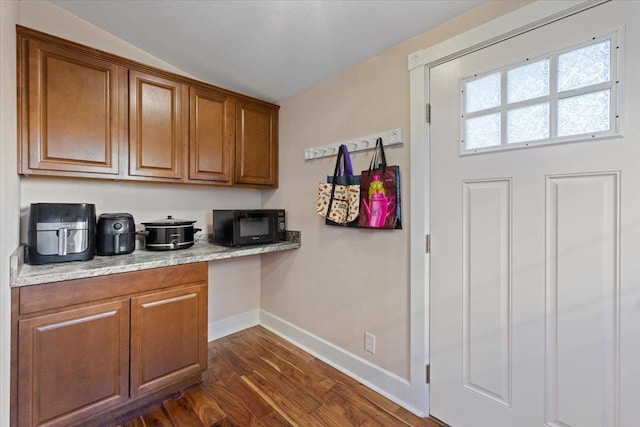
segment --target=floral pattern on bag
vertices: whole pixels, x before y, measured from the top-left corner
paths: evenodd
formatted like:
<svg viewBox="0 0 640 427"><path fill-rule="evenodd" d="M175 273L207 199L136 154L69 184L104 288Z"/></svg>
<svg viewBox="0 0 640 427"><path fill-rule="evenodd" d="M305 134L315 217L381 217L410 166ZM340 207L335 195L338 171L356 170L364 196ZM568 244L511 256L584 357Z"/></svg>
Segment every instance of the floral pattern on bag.
<svg viewBox="0 0 640 427"><path fill-rule="evenodd" d="M333 203L331 203L331 213L327 213L330 202L333 183L320 183L318 189L318 199L316 210L318 214L324 217L328 217L332 221L339 223L345 223L353 221L358 217L359 213L360 185L336 185L333 197Z"/></svg>

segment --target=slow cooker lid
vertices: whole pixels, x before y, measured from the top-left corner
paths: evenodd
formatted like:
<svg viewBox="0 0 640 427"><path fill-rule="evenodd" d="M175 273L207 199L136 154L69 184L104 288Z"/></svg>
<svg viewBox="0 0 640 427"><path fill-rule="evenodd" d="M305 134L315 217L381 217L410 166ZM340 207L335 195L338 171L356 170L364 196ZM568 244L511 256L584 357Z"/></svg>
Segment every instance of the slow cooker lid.
<svg viewBox="0 0 640 427"><path fill-rule="evenodd" d="M187 226L193 224L198 221L193 220L175 219L170 215L164 219L148 222L142 222L143 225L148 226Z"/></svg>

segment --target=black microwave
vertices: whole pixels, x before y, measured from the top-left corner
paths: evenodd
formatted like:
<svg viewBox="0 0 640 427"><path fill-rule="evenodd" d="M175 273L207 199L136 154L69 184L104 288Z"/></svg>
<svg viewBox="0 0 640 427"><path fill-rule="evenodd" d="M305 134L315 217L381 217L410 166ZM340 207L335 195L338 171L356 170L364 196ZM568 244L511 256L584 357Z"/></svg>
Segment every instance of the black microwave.
<svg viewBox="0 0 640 427"><path fill-rule="evenodd" d="M213 209L213 242L220 245L229 246L238 246L256 244L270 243L285 240L285 212L281 209L260 209L238 210L217 210Z"/></svg>

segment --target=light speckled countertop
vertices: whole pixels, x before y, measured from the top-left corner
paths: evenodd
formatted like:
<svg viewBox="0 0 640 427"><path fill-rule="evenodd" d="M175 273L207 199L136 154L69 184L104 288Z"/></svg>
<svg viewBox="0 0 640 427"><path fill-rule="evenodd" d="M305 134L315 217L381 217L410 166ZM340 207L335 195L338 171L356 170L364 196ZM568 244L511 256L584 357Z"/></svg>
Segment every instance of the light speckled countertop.
<svg viewBox="0 0 640 427"><path fill-rule="evenodd" d="M113 256L95 256L93 260L87 261L79 261L32 266L24 263L24 244L17 248L12 255L10 260L11 274L11 287L17 287L26 286L120 273L199 262L211 261L236 257L254 255L296 249L301 246L300 237L300 232L287 231L287 241L261 245L237 247L233 248L215 245L202 241L187 249L168 251L157 251L137 250L130 254Z"/></svg>

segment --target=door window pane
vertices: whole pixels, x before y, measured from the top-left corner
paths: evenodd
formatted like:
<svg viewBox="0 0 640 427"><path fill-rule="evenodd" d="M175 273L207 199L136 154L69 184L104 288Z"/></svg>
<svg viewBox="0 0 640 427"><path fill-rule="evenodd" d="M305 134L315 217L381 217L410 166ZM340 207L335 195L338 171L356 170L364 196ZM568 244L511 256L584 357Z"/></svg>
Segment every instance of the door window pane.
<svg viewBox="0 0 640 427"><path fill-rule="evenodd" d="M507 99L508 103L512 103L548 95L549 93L549 59L542 60L509 70L507 74Z"/></svg>
<svg viewBox="0 0 640 427"><path fill-rule="evenodd" d="M609 81L610 77L610 40L606 40L601 42L558 55L558 91L560 92Z"/></svg>
<svg viewBox="0 0 640 427"><path fill-rule="evenodd" d="M507 120L507 143L514 143L537 140L545 139L549 138L549 103L545 103L511 110L508 111Z"/></svg>
<svg viewBox="0 0 640 427"><path fill-rule="evenodd" d="M565 136L604 131L610 130L610 91L606 90L558 100L558 136Z"/></svg>
<svg viewBox="0 0 640 427"><path fill-rule="evenodd" d="M499 145L501 144L501 137L500 113L488 114L490 115L481 116L466 120L466 138L465 145L467 149L474 149Z"/></svg>
<svg viewBox="0 0 640 427"><path fill-rule="evenodd" d="M500 73L495 73L466 83L466 112L468 113L485 109L499 106L501 102L500 79Z"/></svg>
<svg viewBox="0 0 640 427"><path fill-rule="evenodd" d="M615 73L621 51L615 33L570 50L564 49L508 66L481 77L475 76L460 80L460 101L461 109L460 132L462 139L460 154L466 154L550 143L576 141L613 136L617 133L617 118L620 114L615 101L621 86L619 77Z"/></svg>

